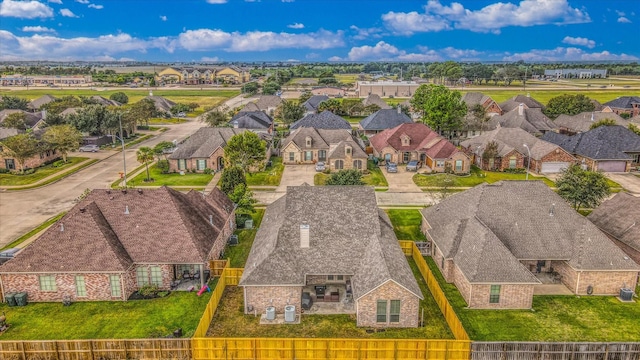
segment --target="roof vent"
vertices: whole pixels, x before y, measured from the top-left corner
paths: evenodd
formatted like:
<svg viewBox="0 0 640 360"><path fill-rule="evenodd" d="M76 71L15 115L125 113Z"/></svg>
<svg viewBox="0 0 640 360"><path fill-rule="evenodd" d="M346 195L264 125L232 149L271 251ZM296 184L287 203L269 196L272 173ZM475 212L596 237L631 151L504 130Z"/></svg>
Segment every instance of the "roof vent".
<svg viewBox="0 0 640 360"><path fill-rule="evenodd" d="M520 103L518 107L518 115L522 116L524 113L524 104Z"/></svg>
<svg viewBox="0 0 640 360"><path fill-rule="evenodd" d="M307 224L301 224L300 227L300 247L303 248L309 248L309 242L310 234L309 236L310 226Z"/></svg>
<svg viewBox="0 0 640 360"><path fill-rule="evenodd" d="M78 210L82 213L85 213L86 209L86 208L83 207Z"/></svg>
<svg viewBox="0 0 640 360"><path fill-rule="evenodd" d="M107 189L106 192L107 194L111 194L111 190L109 189Z"/></svg>
<svg viewBox="0 0 640 360"><path fill-rule="evenodd" d="M127 204L125 207L125 209L124 214L126 215L130 214L129 209Z"/></svg>
<svg viewBox="0 0 640 360"><path fill-rule="evenodd" d="M209 222L212 226L213 224L213 216L211 215L209 215Z"/></svg>
<svg viewBox="0 0 640 360"><path fill-rule="evenodd" d="M125 189L122 189L122 193L125 194L127 193L126 187Z"/></svg>
<svg viewBox="0 0 640 360"><path fill-rule="evenodd" d="M62 222L60 225L60 231L63 232L64 232L64 225Z"/></svg>
<svg viewBox="0 0 640 360"><path fill-rule="evenodd" d="M550 210L549 211L549 216L554 216L555 207L555 203L554 202L551 206Z"/></svg>
<svg viewBox="0 0 640 360"><path fill-rule="evenodd" d="M140 189L137 189L138 194L142 195L143 194L143 190L139 188Z"/></svg>
<svg viewBox="0 0 640 360"><path fill-rule="evenodd" d="M402 113L402 109L400 105L398 103L397 109L397 113L400 114Z"/></svg>

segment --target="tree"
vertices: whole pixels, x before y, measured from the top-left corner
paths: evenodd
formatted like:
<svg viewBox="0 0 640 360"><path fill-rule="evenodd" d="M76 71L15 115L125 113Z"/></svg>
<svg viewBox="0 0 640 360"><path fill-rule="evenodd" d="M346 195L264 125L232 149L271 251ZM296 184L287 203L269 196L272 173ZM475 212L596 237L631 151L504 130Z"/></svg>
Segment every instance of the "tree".
<svg viewBox="0 0 640 360"><path fill-rule="evenodd" d="M491 141L487 143L487 145L482 154L482 157L483 161L488 161L491 159L495 159L498 155L498 143L495 141ZM488 169L491 170L495 170L493 169Z"/></svg>
<svg viewBox="0 0 640 360"><path fill-rule="evenodd" d="M134 104L130 109L130 114L136 119L139 124L143 124L148 127L148 123L150 118L157 116L158 112L152 99L142 99Z"/></svg>
<svg viewBox="0 0 640 360"><path fill-rule="evenodd" d="M335 85L339 84L339 82L335 77L331 76L329 77L324 77L319 79L318 84L321 85Z"/></svg>
<svg viewBox="0 0 640 360"><path fill-rule="evenodd" d="M271 81L267 81L267 82L263 84L263 88L262 93L265 95L273 95L278 91L282 88L281 87L277 82Z"/></svg>
<svg viewBox="0 0 640 360"><path fill-rule="evenodd" d="M300 119L304 116L305 111L305 107L294 101L283 100L279 106L276 109L274 113L275 118L281 121L286 124L292 123Z"/></svg>
<svg viewBox="0 0 640 360"><path fill-rule="evenodd" d="M149 170L148 163L154 160L154 152L152 148L144 146L145 147L140 147L138 151L136 153L138 163L139 162L145 165L146 167L147 178L146 179L147 182L151 181L150 176Z"/></svg>
<svg viewBox="0 0 640 360"><path fill-rule="evenodd" d="M175 115L181 112L183 112L185 113L190 111L190 109L189 105L180 103L178 103L170 109L170 112Z"/></svg>
<svg viewBox="0 0 640 360"><path fill-rule="evenodd" d="M14 157L20 166L20 172L24 174L24 162L29 158L38 153L38 142L32 134L28 133L22 133L2 140L3 155L6 157Z"/></svg>
<svg viewBox="0 0 640 360"><path fill-rule="evenodd" d="M450 90L442 85L422 84L415 92L410 102L413 109L421 114L421 118L423 122L441 135L444 131L449 132L460 128L462 124L462 119L467 113L467 108L464 102L462 102L460 92Z"/></svg>
<svg viewBox="0 0 640 360"><path fill-rule="evenodd" d="M236 166L232 166L224 169L222 175L220 179L220 188L225 194L230 195L233 193L235 188L239 185L246 185L246 179L243 171L240 167Z"/></svg>
<svg viewBox="0 0 640 360"><path fill-rule="evenodd" d="M29 102L25 99L13 96L3 95L0 102L0 110L9 109L15 109L27 111Z"/></svg>
<svg viewBox="0 0 640 360"><path fill-rule="evenodd" d="M249 131L245 131L230 138L224 150L226 166L237 165L246 173L250 172L251 169L257 166L260 162L265 160L266 154L265 144L256 133Z"/></svg>
<svg viewBox="0 0 640 360"><path fill-rule="evenodd" d="M340 111L341 106L341 102L337 99L329 99L322 102L318 105L318 112L329 111L333 112L334 114Z"/></svg>
<svg viewBox="0 0 640 360"><path fill-rule="evenodd" d="M80 109L79 109L77 113L69 115L67 122L81 132L93 135L101 135L106 133L117 132L119 128L118 116L114 112L109 110L106 106L100 105L89 105Z"/></svg>
<svg viewBox="0 0 640 360"><path fill-rule="evenodd" d="M116 101L122 104L127 104L129 100L128 96L123 92L115 92L117 93L113 93L108 99Z"/></svg>
<svg viewBox="0 0 640 360"><path fill-rule="evenodd" d="M69 108L82 107L85 105L82 100L74 96L70 95L69 96L65 96L54 101L47 103L40 108L46 110L48 114L59 114L65 110Z"/></svg>
<svg viewBox="0 0 640 360"><path fill-rule="evenodd" d="M158 161L162 160L161 156L162 157L166 160L166 154L168 153L165 151L174 148L174 144L172 142L166 141L161 141L153 147L153 152L156 157L157 157Z"/></svg>
<svg viewBox="0 0 640 360"><path fill-rule="evenodd" d="M43 140L50 145L50 147L58 151L62 154L63 160L66 164L67 158L67 152L78 150L82 138L82 134L77 129L70 125L56 125L47 128L43 136Z"/></svg>
<svg viewBox="0 0 640 360"><path fill-rule="evenodd" d="M545 114L551 118L555 118L561 114L574 115L584 112L589 112L594 111L595 107L589 98L582 94L573 95L565 94L550 99L544 111Z"/></svg>
<svg viewBox="0 0 640 360"><path fill-rule="evenodd" d="M617 125L616 121L612 119L605 118L597 121L591 124L590 129L590 130L593 129L597 128L601 126L613 126Z"/></svg>
<svg viewBox="0 0 640 360"><path fill-rule="evenodd" d="M332 174L326 181L326 185L364 185L362 179L362 174L359 170L355 169L350 169L348 170L340 170L337 172Z"/></svg>
<svg viewBox="0 0 640 360"><path fill-rule="evenodd" d="M215 127L226 123L229 121L228 110L226 106L220 106L206 113L200 120L205 123L211 127Z"/></svg>
<svg viewBox="0 0 640 360"><path fill-rule="evenodd" d="M628 129L635 133L636 135L640 135L640 129L639 127L635 125L630 123L628 126Z"/></svg>
<svg viewBox="0 0 640 360"><path fill-rule="evenodd" d="M304 91L300 96L298 100L299 103L302 104L308 100L313 95L310 91L306 90L308 91Z"/></svg>
<svg viewBox="0 0 640 360"><path fill-rule="evenodd" d="M607 179L603 173L589 170L583 170L579 164L574 164L565 170L555 183L558 189L558 194L573 206L577 211L582 207L595 208L606 198L610 195L610 190Z"/></svg>
<svg viewBox="0 0 640 360"><path fill-rule="evenodd" d="M245 184L238 184L229 195L230 200L232 200L236 206L235 211L241 218L244 214L245 217L255 212L254 205L258 202L253 196L253 192L249 190Z"/></svg>
<svg viewBox="0 0 640 360"><path fill-rule="evenodd" d="M259 87L258 83L254 82L251 82L244 84L241 89L242 93L250 95L254 95L258 93Z"/></svg>
<svg viewBox="0 0 640 360"><path fill-rule="evenodd" d="M21 130L26 130L27 126L25 122L26 121L26 117L25 113L21 112L12 113L7 115L5 119L0 125L5 128L11 128Z"/></svg>

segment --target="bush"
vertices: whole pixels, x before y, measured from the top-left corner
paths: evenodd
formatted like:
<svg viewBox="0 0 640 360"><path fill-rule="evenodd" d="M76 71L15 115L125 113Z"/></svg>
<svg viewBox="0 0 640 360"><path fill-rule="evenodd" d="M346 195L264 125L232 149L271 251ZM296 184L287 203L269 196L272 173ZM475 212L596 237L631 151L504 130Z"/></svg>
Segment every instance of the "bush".
<svg viewBox="0 0 640 360"><path fill-rule="evenodd" d="M214 171L210 168L205 168L203 171L204 174L210 174Z"/></svg>
<svg viewBox="0 0 640 360"><path fill-rule="evenodd" d="M504 172L507 173L519 174L523 174L527 172L527 169L523 168L516 168L514 169L504 169Z"/></svg>
<svg viewBox="0 0 640 360"><path fill-rule="evenodd" d="M0 168L0 174L10 173L9 172L11 171L8 169L4 168Z"/></svg>
<svg viewBox="0 0 640 360"><path fill-rule="evenodd" d="M169 171L169 161L167 160L159 160L156 165L156 169L157 168L164 174L168 173Z"/></svg>
<svg viewBox="0 0 640 360"><path fill-rule="evenodd" d="M155 294L158 290L158 286L156 285L149 284L141 287L140 288L138 291L139 294L143 296L150 296Z"/></svg>
<svg viewBox="0 0 640 360"><path fill-rule="evenodd" d="M322 172L325 174L330 174L331 172L331 171L328 167Z"/></svg>
<svg viewBox="0 0 640 360"><path fill-rule="evenodd" d="M52 167L56 168L65 165L65 162L62 160L58 160L52 163Z"/></svg>

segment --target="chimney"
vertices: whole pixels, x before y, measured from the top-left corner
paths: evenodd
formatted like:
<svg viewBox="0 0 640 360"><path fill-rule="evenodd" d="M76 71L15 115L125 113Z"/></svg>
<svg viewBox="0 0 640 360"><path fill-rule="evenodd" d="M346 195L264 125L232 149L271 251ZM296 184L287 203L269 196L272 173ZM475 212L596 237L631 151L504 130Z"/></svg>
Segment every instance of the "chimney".
<svg viewBox="0 0 640 360"><path fill-rule="evenodd" d="M64 232L64 225L62 222L60 225L60 231L63 232Z"/></svg>
<svg viewBox="0 0 640 360"><path fill-rule="evenodd" d="M309 248L309 232L310 226L307 224L301 224L300 227L300 247L303 248Z"/></svg>
<svg viewBox="0 0 640 360"><path fill-rule="evenodd" d="M209 215L209 222L212 226L213 224L213 216L211 215Z"/></svg>
<svg viewBox="0 0 640 360"><path fill-rule="evenodd" d="M400 114L402 113L402 110L400 104L398 104L397 107L397 113Z"/></svg>
<svg viewBox="0 0 640 360"><path fill-rule="evenodd" d="M524 112L524 104L520 103L518 107L518 115L523 116Z"/></svg>
<svg viewBox="0 0 640 360"><path fill-rule="evenodd" d="M86 209L86 208L83 207L79 209L81 213L85 213Z"/></svg>
<svg viewBox="0 0 640 360"><path fill-rule="evenodd" d="M47 116L47 112L46 109L43 109L41 112L41 116L42 120L46 120Z"/></svg>
<svg viewBox="0 0 640 360"><path fill-rule="evenodd" d="M555 204L556 203L552 203L552 205L549 212L549 216L554 216Z"/></svg>
<svg viewBox="0 0 640 360"><path fill-rule="evenodd" d="M124 214L126 215L130 214L129 209L127 204L125 207L125 209Z"/></svg>

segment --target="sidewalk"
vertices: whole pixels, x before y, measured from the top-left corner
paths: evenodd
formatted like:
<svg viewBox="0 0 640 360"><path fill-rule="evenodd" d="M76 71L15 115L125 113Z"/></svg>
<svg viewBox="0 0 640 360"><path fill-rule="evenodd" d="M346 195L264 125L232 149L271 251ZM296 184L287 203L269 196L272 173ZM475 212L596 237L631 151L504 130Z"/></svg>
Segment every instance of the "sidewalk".
<svg viewBox="0 0 640 360"><path fill-rule="evenodd" d="M220 172L216 172L214 176L207 186L205 187L204 192L207 194L211 193L211 192L217 185L221 177L222 172L218 171Z"/></svg>

